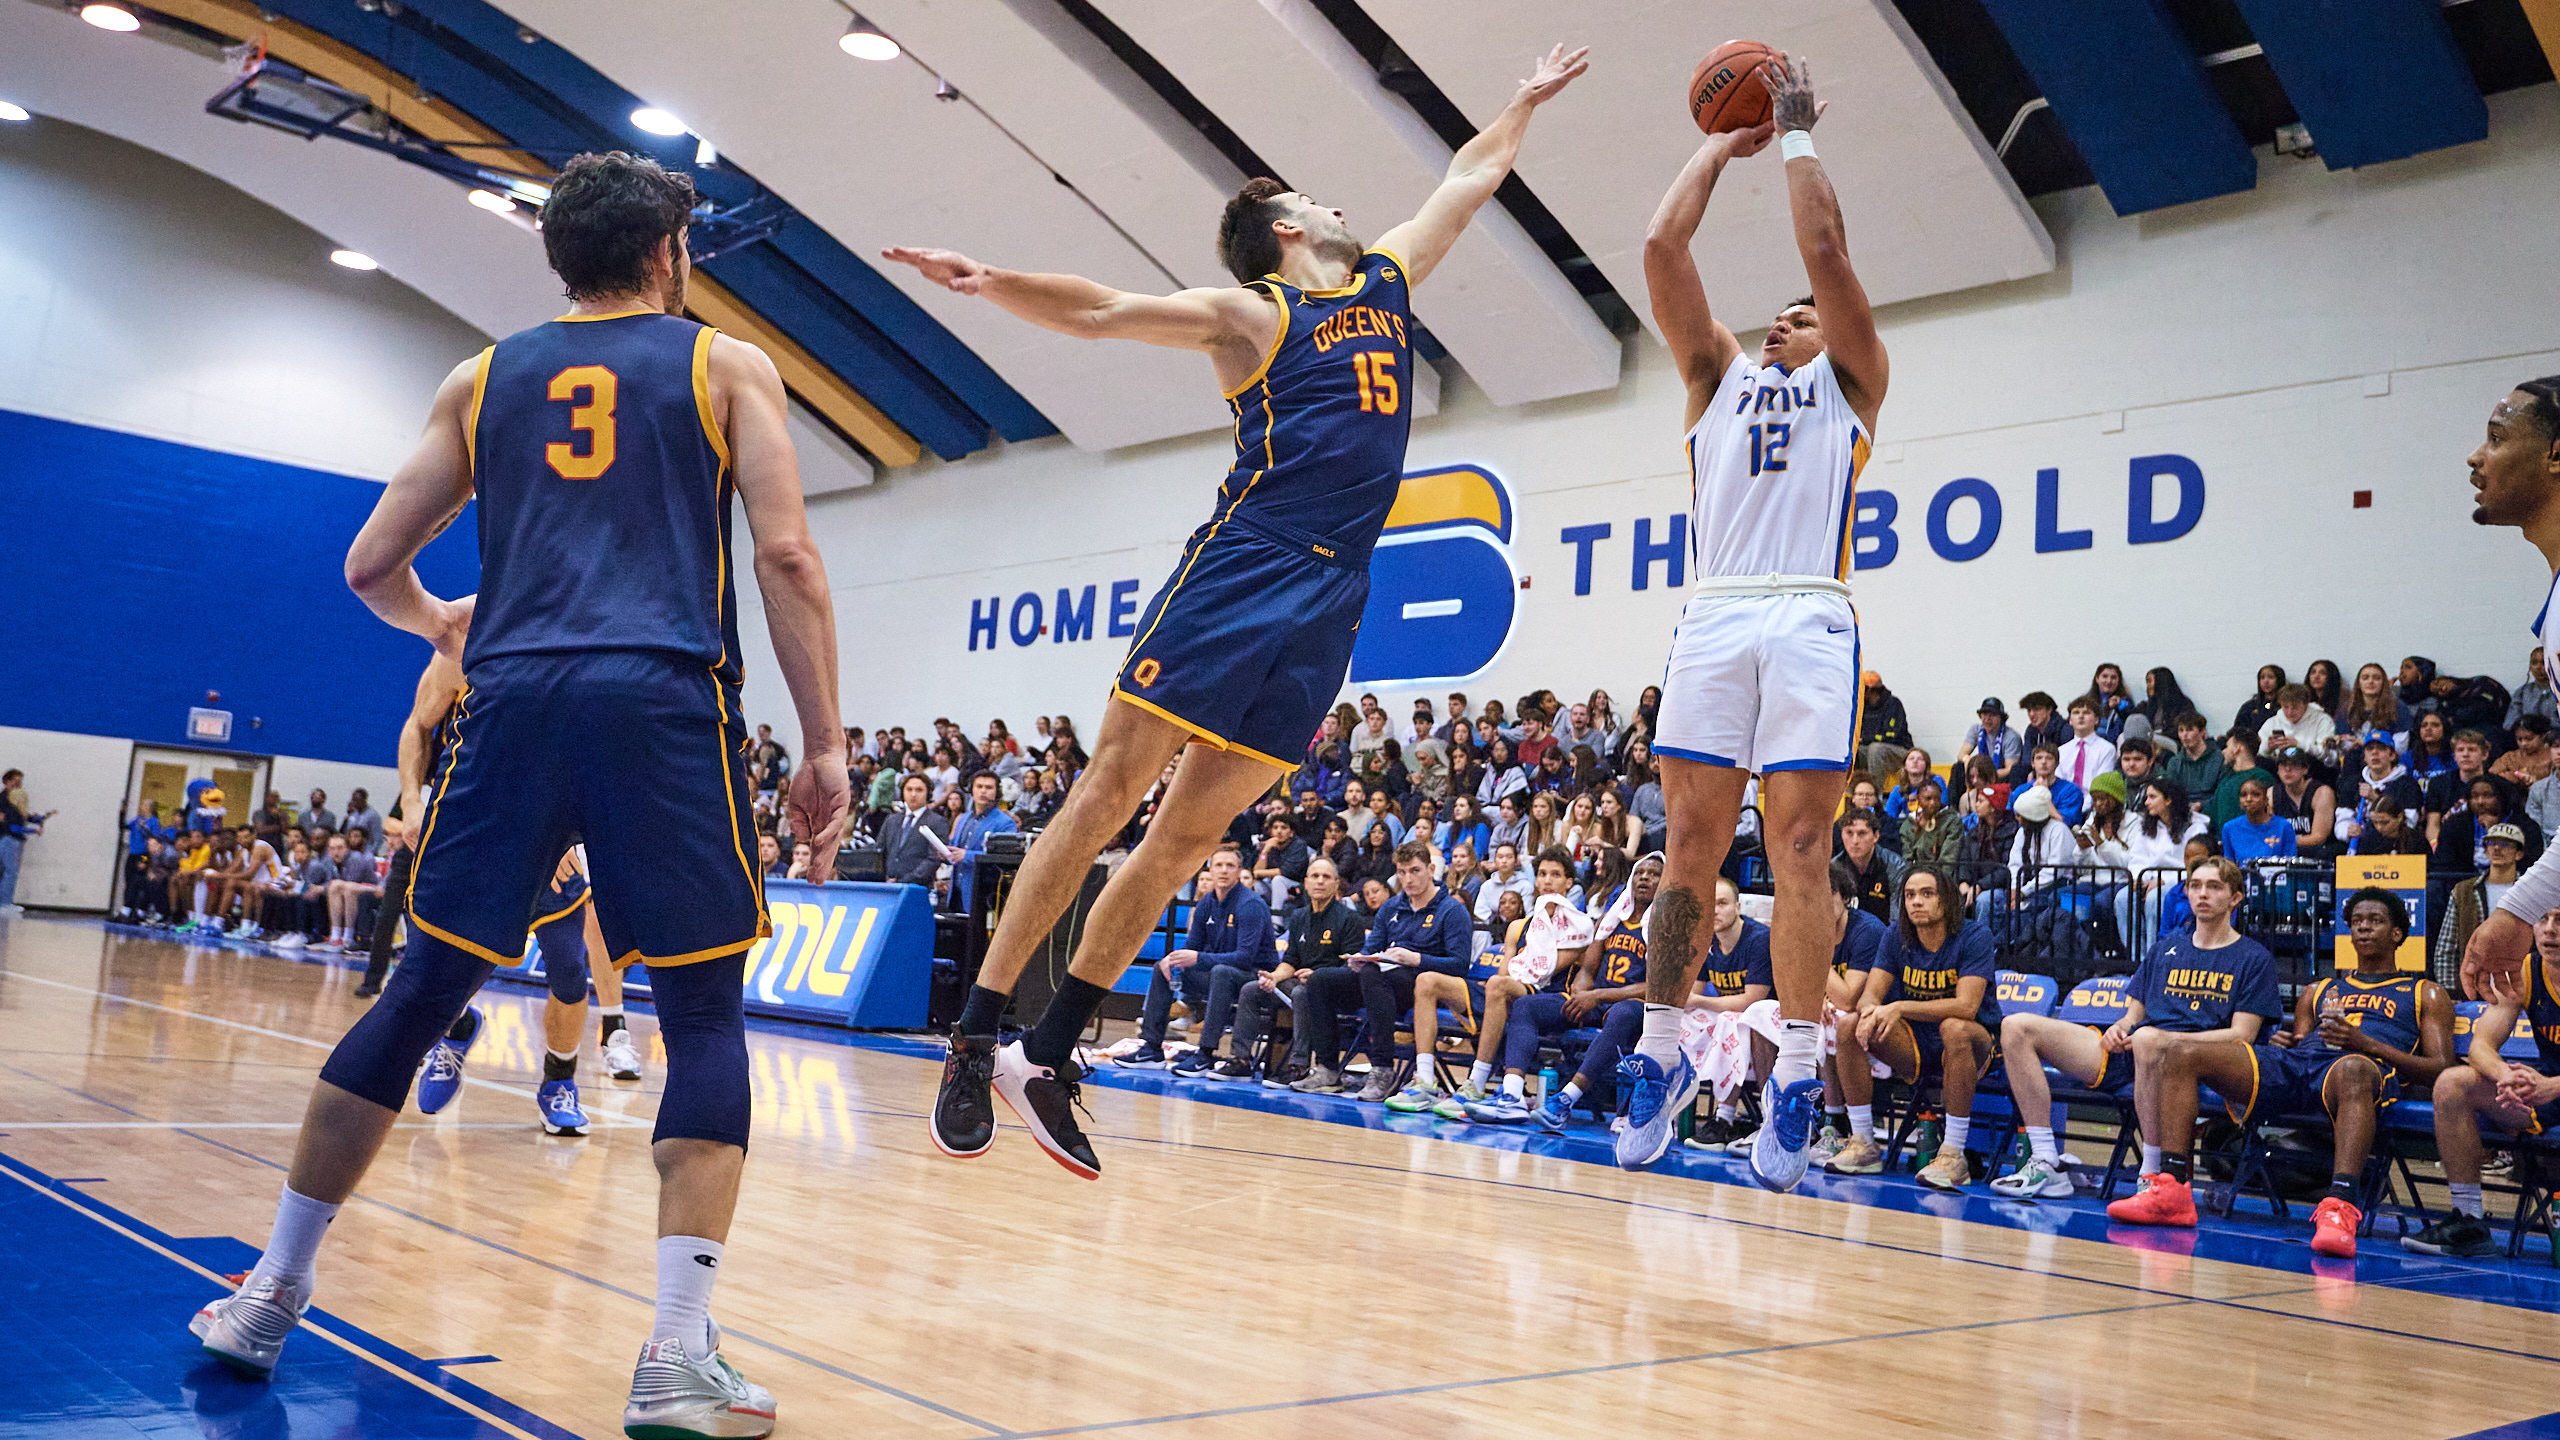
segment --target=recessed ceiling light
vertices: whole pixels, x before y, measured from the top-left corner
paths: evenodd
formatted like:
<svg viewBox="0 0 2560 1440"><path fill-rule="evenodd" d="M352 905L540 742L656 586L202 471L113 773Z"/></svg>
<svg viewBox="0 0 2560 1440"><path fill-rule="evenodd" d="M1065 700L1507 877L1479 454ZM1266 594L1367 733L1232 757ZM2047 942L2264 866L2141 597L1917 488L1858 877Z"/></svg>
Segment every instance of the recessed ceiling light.
<svg viewBox="0 0 2560 1440"><path fill-rule="evenodd" d="M871 61L889 61L898 58L902 52L897 42L880 31L857 12L852 17L849 27L839 39L839 47L846 53L856 58Z"/></svg>
<svg viewBox="0 0 2560 1440"><path fill-rule="evenodd" d="M630 119L635 126L649 133L670 137L686 134L687 128L683 121L666 110L651 107L643 107L632 112Z"/></svg>
<svg viewBox="0 0 2560 1440"><path fill-rule="evenodd" d="M22 122L31 118L31 114L26 108L12 102L0 100L0 122Z"/></svg>
<svg viewBox="0 0 2560 1440"><path fill-rule="evenodd" d="M140 20L129 11L117 5L100 3L86 4L80 12L81 19L96 27L119 33L128 33L140 29Z"/></svg>
<svg viewBox="0 0 2560 1440"><path fill-rule="evenodd" d="M329 258L336 264L347 269L362 271L373 271L379 269L378 262L371 257L360 252L346 249L333 250Z"/></svg>
<svg viewBox="0 0 2560 1440"><path fill-rule="evenodd" d="M502 195L486 189L473 189L468 196L469 202L473 205L496 214L512 214L515 209L514 202Z"/></svg>

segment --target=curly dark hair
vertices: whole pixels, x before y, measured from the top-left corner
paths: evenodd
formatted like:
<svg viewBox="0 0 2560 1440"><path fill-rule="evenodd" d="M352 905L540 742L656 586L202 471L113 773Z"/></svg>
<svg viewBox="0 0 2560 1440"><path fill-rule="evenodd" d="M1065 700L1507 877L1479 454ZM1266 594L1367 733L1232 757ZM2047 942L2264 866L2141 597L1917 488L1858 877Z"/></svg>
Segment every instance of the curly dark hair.
<svg viewBox="0 0 2560 1440"><path fill-rule="evenodd" d="M1286 186L1269 176L1251 179L1226 203L1220 223L1218 249L1221 261L1239 282L1247 282L1278 270L1282 251L1271 226L1287 214L1276 198L1289 192Z"/></svg>
<svg viewBox="0 0 2560 1440"><path fill-rule="evenodd" d="M654 160L618 151L575 155L561 171L539 216L547 260L573 299L589 300L636 291L646 284L649 260L661 239L682 234L690 224L697 197L691 175L667 171Z"/></svg>

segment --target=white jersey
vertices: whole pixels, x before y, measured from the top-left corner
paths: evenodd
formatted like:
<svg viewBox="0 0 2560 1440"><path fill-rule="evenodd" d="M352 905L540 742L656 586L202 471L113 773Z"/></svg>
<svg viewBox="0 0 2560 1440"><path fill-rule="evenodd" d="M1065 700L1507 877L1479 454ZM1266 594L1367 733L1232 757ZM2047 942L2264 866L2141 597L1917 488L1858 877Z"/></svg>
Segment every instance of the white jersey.
<svg viewBox="0 0 2560 1440"><path fill-rule="evenodd" d="M2560 862L2552 858L2560 849L2555 846L2524 871L2495 905L2531 925L2543 915L2560 906ZM2555 641L2560 641L2560 574L2554 575L2543 606L2532 627L2546 662L2546 674L2560 674L2551 668L2560 658L2554 654Z"/></svg>
<svg viewBox="0 0 2560 1440"><path fill-rule="evenodd" d="M1827 352L1792 374L1780 366L1758 367L1747 354L1736 356L1686 443L1693 481L1692 570L1701 581L1782 575L1848 581L1852 570L1851 530L1856 482L1870 455L1871 439L1844 398Z"/></svg>

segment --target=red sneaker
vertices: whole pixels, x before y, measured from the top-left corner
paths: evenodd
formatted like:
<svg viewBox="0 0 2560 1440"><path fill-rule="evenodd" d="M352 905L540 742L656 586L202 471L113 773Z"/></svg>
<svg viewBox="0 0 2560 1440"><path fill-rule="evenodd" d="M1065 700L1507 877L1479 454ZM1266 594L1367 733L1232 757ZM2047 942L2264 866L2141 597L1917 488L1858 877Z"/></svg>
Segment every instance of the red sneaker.
<svg viewBox="0 0 2560 1440"><path fill-rule="evenodd" d="M2334 1195L2323 1199L2313 1212L2314 1235L2309 1245L2315 1253L2340 1258L2353 1258L2357 1253L2357 1235L2363 1217L2359 1208Z"/></svg>
<svg viewBox="0 0 2560 1440"><path fill-rule="evenodd" d="M2191 1186L2164 1172L2143 1178L2141 1187L2133 1196L2110 1203L2107 1213L2112 1221L2135 1225L2193 1227L2198 1223Z"/></svg>

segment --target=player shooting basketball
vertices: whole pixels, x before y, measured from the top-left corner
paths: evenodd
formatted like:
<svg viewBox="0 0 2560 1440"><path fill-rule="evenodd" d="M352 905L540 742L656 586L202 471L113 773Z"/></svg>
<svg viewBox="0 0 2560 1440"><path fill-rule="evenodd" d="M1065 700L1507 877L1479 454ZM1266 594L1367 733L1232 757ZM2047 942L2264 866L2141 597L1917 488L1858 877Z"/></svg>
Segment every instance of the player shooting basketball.
<svg viewBox="0 0 2560 1440"><path fill-rule="evenodd" d="M1092 762L1025 862L958 1026L931 1124L936 1147L957 1158L981 1155L994 1141L991 1084L1058 1164L1087 1179L1100 1168L1075 1119L1075 1042L1162 912L1236 815L1295 767L1343 683L1369 587L1368 560L1400 485L1410 414L1410 290L1427 278L1510 171L1533 110L1584 71L1584 51L1554 47L1489 126L1455 153L1444 178L1417 215L1364 248L1339 212L1259 177L1227 204L1219 249L1238 287L1190 289L1165 297L1123 293L1081 277L1004 271L949 251L895 247L883 253L959 293L982 296L1043 327L1082 338L1122 338L1206 353L1237 418L1236 456L1211 521L1193 534L1173 575L1152 601L1116 680ZM1094 857L1179 752L1185 757L1141 844L1096 899L1065 984L1025 1038L998 1050L998 1023L1020 972L1082 883Z"/></svg>
<svg viewBox="0 0 2560 1440"><path fill-rule="evenodd" d="M1761 774L1764 835L1776 889L1771 961L1784 1029L1751 1159L1755 1180L1781 1191L1800 1181L1820 1108L1819 1027L1835 929L1827 873L1831 831L1856 735L1861 669L1856 614L1850 602L1850 515L1888 377L1886 354L1847 252L1840 206L1810 140L1819 113L1805 62L1778 56L1758 71L1773 106L1769 122L1710 136L1666 195L1647 234L1645 262L1653 312L1686 386L1686 440L1694 487L1693 535L1701 578L1674 632L1655 742L1668 813L1668 867L1654 913L1644 1034L1619 1073L1630 1111L1616 1148L1621 1165L1639 1169L1660 1158L1694 1095L1698 1077L1679 1047L1681 1009L1701 966L1696 938L1753 772ZM1729 162L1758 154L1779 137L1794 228L1813 292L1773 320L1755 361L1711 312L1690 246L1718 177Z"/></svg>

